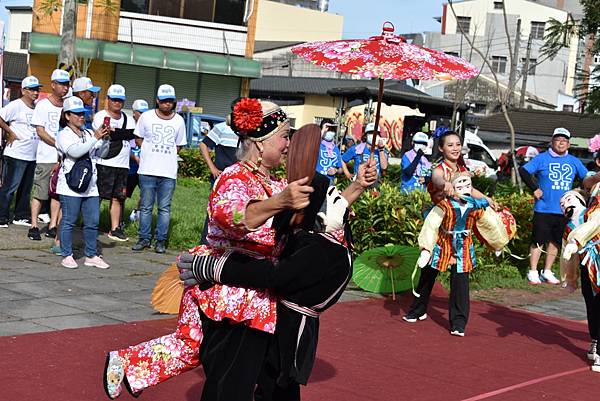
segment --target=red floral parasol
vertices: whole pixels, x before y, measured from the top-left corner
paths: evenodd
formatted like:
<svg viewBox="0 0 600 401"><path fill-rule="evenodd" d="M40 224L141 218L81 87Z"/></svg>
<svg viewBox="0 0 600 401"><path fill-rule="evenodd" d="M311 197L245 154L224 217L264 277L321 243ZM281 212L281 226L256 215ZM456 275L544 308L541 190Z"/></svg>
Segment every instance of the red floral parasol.
<svg viewBox="0 0 600 401"><path fill-rule="evenodd" d="M380 82L378 103L375 124L376 136L380 113L380 107L383 91L383 80L388 79L402 80L407 79L438 80L458 79L463 80L475 77L479 72L478 68L463 59L435 50L410 44L403 38L394 34L394 25L390 22L384 22L382 35L364 39L321 42L312 42L294 46L291 51L316 65L329 70L354 74L369 78L378 78ZM372 148L376 142L374 137Z"/></svg>

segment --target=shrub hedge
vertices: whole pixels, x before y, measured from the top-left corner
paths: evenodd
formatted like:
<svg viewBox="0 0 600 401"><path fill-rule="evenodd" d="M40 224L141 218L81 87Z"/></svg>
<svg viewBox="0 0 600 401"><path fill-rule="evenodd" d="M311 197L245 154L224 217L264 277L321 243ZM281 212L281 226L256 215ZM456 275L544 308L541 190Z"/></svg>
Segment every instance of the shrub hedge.
<svg viewBox="0 0 600 401"><path fill-rule="evenodd" d="M431 207L429 195L425 192L401 193L400 188L400 166L393 165L388 168L378 188L367 192L352 206L356 217L351 222L355 244L355 252L359 254L369 249L390 244L417 246L417 239L423 220L423 211ZM493 196L496 201L509 208L517 221L517 234L507 247L510 253L524 257L528 254L530 236L533 200L529 194L521 194L513 187L508 184L498 184L493 180L482 177L473 177L473 185L483 192ZM521 278L527 271L528 261L515 259L507 253L498 258L490 251L478 245L476 251L479 267L472 275L473 288L486 288L495 284L488 281L498 278L500 283L523 282ZM180 174L185 177L193 177L207 182L210 174L198 148L185 148L179 153L181 159L179 167ZM348 180L340 175L337 185L342 188L348 185ZM277 170L276 175L284 175L284 167Z"/></svg>

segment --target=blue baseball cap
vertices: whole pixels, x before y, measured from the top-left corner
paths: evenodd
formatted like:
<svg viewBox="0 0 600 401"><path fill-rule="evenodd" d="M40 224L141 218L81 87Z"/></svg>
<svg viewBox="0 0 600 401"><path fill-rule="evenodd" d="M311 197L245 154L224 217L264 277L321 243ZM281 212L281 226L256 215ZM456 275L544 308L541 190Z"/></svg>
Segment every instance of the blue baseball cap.
<svg viewBox="0 0 600 401"><path fill-rule="evenodd" d="M134 101L132 106L132 110L140 112L143 112L141 113L148 111L149 107L147 101L146 101L142 99L138 99Z"/></svg>
<svg viewBox="0 0 600 401"><path fill-rule="evenodd" d="M75 79L72 85L73 91L74 93L84 91L90 91L94 93L100 92L101 88L92 84L92 80L90 78L86 77L81 77L76 79Z"/></svg>
<svg viewBox="0 0 600 401"><path fill-rule="evenodd" d="M87 111L86 110L82 100L79 97L73 96L70 97L64 100L63 105L63 109L66 113L67 112L79 113Z"/></svg>
<svg viewBox="0 0 600 401"><path fill-rule="evenodd" d="M55 69L52 74L51 77L51 81L53 81L61 83L66 83L70 82L70 76L68 72L64 70L60 69Z"/></svg>
<svg viewBox="0 0 600 401"><path fill-rule="evenodd" d="M112 84L108 89L107 93L107 97L111 99L126 100L125 89L122 85L117 84Z"/></svg>
<svg viewBox="0 0 600 401"><path fill-rule="evenodd" d="M26 89L37 88L42 87L42 85L40 84L38 79L34 76L27 76L22 80L21 87Z"/></svg>
<svg viewBox="0 0 600 401"><path fill-rule="evenodd" d="M176 100L175 90L172 85L165 84L161 85L160 85L157 91L157 97L159 100L172 99Z"/></svg>

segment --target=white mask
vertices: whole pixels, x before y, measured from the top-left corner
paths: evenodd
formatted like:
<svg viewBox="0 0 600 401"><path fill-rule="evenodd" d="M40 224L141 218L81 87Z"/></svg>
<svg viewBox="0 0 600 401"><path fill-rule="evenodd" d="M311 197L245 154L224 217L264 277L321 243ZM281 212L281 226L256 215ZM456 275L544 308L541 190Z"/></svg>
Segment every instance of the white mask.
<svg viewBox="0 0 600 401"><path fill-rule="evenodd" d="M326 233L330 233L344 228L344 219L348 205L348 201L344 198L335 186L330 186L327 191L326 202L326 212L319 212L317 216L322 220Z"/></svg>
<svg viewBox="0 0 600 401"><path fill-rule="evenodd" d="M373 134L367 134L367 136L366 141L368 145L371 145L373 141Z"/></svg>
<svg viewBox="0 0 600 401"><path fill-rule="evenodd" d="M424 151L423 152L427 149L427 145L419 143L415 143L413 147L414 151L417 152L420 150Z"/></svg>
<svg viewBox="0 0 600 401"><path fill-rule="evenodd" d="M323 135L323 139L328 142L332 142L335 137L336 133L333 131L328 131Z"/></svg>
<svg viewBox="0 0 600 401"><path fill-rule="evenodd" d="M574 191L569 191L562 195L560 200L560 204L561 210L566 217L576 221L579 219L580 214L584 212L586 208L585 205L585 200L582 195Z"/></svg>

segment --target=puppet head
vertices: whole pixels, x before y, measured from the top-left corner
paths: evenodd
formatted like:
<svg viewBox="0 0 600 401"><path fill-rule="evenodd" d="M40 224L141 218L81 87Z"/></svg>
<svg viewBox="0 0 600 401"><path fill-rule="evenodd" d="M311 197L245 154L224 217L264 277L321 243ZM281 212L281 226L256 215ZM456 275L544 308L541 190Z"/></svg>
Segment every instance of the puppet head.
<svg viewBox="0 0 600 401"><path fill-rule="evenodd" d="M565 216L570 219L577 218L581 213L585 211L586 207L585 199L582 194L575 190L571 190L563 194L560 200L560 204L561 210Z"/></svg>
<svg viewBox="0 0 600 401"><path fill-rule="evenodd" d="M472 182L470 174L466 172L456 173L452 178L452 183L454 187L455 192L462 197L465 196L471 196L472 188Z"/></svg>

